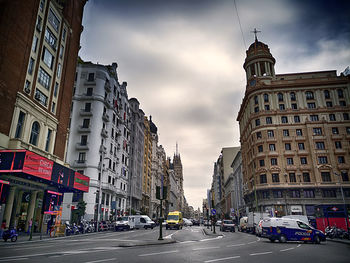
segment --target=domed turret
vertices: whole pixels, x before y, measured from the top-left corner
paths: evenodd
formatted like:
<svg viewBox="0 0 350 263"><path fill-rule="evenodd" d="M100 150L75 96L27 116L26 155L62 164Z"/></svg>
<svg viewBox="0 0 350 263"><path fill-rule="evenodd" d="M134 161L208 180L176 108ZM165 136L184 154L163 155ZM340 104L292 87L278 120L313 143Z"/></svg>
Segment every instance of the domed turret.
<svg viewBox="0 0 350 263"><path fill-rule="evenodd" d="M275 69L274 71L275 60L271 53L267 45L259 41L255 34L255 42L251 44L246 53L246 57L245 62L243 66L246 72L246 77L248 82L252 78L260 77L267 78L271 78L275 76ZM255 28L254 33L256 34L257 32Z"/></svg>

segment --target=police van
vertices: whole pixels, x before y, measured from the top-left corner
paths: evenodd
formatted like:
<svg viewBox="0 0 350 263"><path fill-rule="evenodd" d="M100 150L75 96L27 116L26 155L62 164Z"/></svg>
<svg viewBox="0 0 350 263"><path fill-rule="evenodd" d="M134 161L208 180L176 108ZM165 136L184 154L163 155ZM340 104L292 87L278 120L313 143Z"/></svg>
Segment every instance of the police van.
<svg viewBox="0 0 350 263"><path fill-rule="evenodd" d="M302 221L297 219L283 218L264 218L262 225L262 237L269 238L272 243L276 240L279 240L279 242L283 243L287 241L296 241L313 242L318 244L322 241L326 240L325 234L322 231L315 229L306 223Z"/></svg>

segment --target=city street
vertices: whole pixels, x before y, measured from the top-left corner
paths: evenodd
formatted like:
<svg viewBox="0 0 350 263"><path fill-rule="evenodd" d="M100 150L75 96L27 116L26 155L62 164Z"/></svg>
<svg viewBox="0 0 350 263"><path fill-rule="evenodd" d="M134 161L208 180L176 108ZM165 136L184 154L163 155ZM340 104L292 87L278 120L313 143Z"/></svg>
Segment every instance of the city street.
<svg viewBox="0 0 350 263"><path fill-rule="evenodd" d="M222 235L205 235L202 227L192 227L176 230L163 230L164 244L158 244L159 228L151 230L135 230L127 232L112 232L96 233L44 240L40 241L11 243L0 243L0 262L60 262L89 263L112 262L233 262L316 262L349 262L350 245L333 242L325 242L320 245L289 242L282 244L277 242L273 243L266 239L259 238L253 235L239 232L232 233L226 232ZM172 239L175 243L170 243Z"/></svg>

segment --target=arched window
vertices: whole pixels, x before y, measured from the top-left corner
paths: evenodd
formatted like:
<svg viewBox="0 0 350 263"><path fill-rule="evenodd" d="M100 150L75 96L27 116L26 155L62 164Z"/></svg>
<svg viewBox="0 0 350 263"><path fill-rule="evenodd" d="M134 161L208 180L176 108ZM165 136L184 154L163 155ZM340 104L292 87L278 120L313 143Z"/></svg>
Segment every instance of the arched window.
<svg viewBox="0 0 350 263"><path fill-rule="evenodd" d="M40 132L40 127L39 123L35 121L32 126L31 135L30 134L30 139L29 143L34 145L37 146L39 134Z"/></svg>
<svg viewBox="0 0 350 263"><path fill-rule="evenodd" d="M283 94L282 93L278 93L277 97L278 95L278 100L279 102L283 101Z"/></svg>
<svg viewBox="0 0 350 263"><path fill-rule="evenodd" d="M264 96L264 102L269 102L269 95L267 94L262 95Z"/></svg>
<svg viewBox="0 0 350 263"><path fill-rule="evenodd" d="M258 96L255 96L254 99L254 103L257 104L258 104Z"/></svg>
<svg viewBox="0 0 350 263"><path fill-rule="evenodd" d="M295 101L296 100L296 96L294 92L291 92L290 95L291 101Z"/></svg>
<svg viewBox="0 0 350 263"><path fill-rule="evenodd" d="M314 99L314 95L312 91L306 91L306 98L307 100Z"/></svg>

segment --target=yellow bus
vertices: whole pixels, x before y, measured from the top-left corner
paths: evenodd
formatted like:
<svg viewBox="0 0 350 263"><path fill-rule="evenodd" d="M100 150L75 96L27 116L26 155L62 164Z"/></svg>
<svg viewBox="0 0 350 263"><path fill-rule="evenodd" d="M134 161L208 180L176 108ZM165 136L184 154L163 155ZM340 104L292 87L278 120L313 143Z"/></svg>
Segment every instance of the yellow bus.
<svg viewBox="0 0 350 263"><path fill-rule="evenodd" d="M182 213L179 211L172 211L174 212L169 212L167 217L166 224L166 229L182 229L183 225L183 220Z"/></svg>

